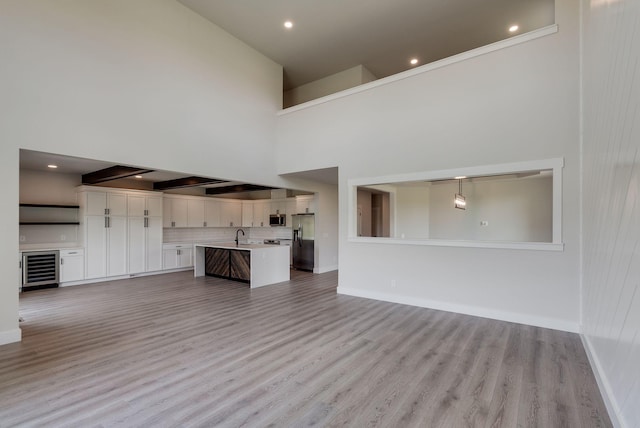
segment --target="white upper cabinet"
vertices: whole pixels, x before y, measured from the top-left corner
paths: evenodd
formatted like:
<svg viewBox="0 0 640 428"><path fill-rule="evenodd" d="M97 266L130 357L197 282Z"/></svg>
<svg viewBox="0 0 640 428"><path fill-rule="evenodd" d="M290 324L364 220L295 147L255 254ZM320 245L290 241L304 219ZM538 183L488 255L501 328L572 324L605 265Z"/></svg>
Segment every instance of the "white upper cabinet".
<svg viewBox="0 0 640 428"><path fill-rule="evenodd" d="M251 227L255 225L254 210L254 203L251 201L242 201L241 205L242 207L242 227Z"/></svg>
<svg viewBox="0 0 640 428"><path fill-rule="evenodd" d="M240 227L242 223L242 206L240 201L220 201L220 208L221 227Z"/></svg>
<svg viewBox="0 0 640 428"><path fill-rule="evenodd" d="M127 194L128 216L133 217L141 217L145 216L160 217L163 215L163 200L162 196L150 196L138 194Z"/></svg>
<svg viewBox="0 0 640 428"><path fill-rule="evenodd" d="M188 223L188 199L182 198L177 198L165 197L163 203L163 227L167 228L176 227L187 227Z"/></svg>
<svg viewBox="0 0 640 428"><path fill-rule="evenodd" d="M271 210L270 214L285 214L286 212L286 200L272 200L271 203Z"/></svg>
<svg viewBox="0 0 640 428"><path fill-rule="evenodd" d="M290 199L286 201L286 222L285 226L290 227L291 227L292 221L292 215L297 213L296 199Z"/></svg>
<svg viewBox="0 0 640 428"><path fill-rule="evenodd" d="M205 227L220 227L220 203L215 200L205 200L204 205L205 218L204 219Z"/></svg>
<svg viewBox="0 0 640 428"><path fill-rule="evenodd" d="M187 223L187 227L205 227L205 203L204 199L197 199L188 199L187 204L188 219Z"/></svg>
<svg viewBox="0 0 640 428"><path fill-rule="evenodd" d="M269 217L271 209L270 208L270 202L266 201L267 202L259 202L254 205L254 223L256 227L269 227Z"/></svg>
<svg viewBox="0 0 640 428"><path fill-rule="evenodd" d="M126 193L118 193L95 191L83 192L84 202L84 215L93 215L102 216L106 215L119 216L127 216L127 198Z"/></svg>
<svg viewBox="0 0 640 428"><path fill-rule="evenodd" d="M296 213L315 213L315 202L314 204L315 198L313 194L308 196L300 196L296 197Z"/></svg>

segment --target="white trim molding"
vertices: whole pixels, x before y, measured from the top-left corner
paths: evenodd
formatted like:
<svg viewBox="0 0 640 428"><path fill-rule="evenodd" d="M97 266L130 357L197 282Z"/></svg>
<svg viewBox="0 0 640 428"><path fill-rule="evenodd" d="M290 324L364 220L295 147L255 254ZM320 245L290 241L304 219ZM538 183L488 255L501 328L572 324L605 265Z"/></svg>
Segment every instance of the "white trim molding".
<svg viewBox="0 0 640 428"><path fill-rule="evenodd" d="M607 378L596 353L594 351L589 337L584 334L580 334L581 339L588 359L590 363L593 372L611 421L614 427L627 428L628 426L621 417L622 414L613 394L612 388Z"/></svg>
<svg viewBox="0 0 640 428"><path fill-rule="evenodd" d="M328 272L333 271L337 271L338 269L338 265L329 265L331 266L326 266L315 268L314 269L313 273L319 274Z"/></svg>
<svg viewBox="0 0 640 428"><path fill-rule="evenodd" d="M460 247L475 248L487 248L506 249L527 250L556 251L564 251L564 243L522 242L509 242L475 241L455 240L433 239L404 239L390 238L368 237L351 237L348 242L375 244L409 245L428 246Z"/></svg>
<svg viewBox="0 0 640 428"><path fill-rule="evenodd" d="M17 329L9 330L0 332L0 345L3 345L11 343L20 342L22 338L21 330L22 329L18 328Z"/></svg>
<svg viewBox="0 0 640 428"><path fill-rule="evenodd" d="M524 43L559 32L558 31L558 24L553 24L545 27L474 49L436 61L393 75L335 93L300 104L281 110L276 114L280 116L284 115L325 103L392 83L417 75L428 72L476 57Z"/></svg>

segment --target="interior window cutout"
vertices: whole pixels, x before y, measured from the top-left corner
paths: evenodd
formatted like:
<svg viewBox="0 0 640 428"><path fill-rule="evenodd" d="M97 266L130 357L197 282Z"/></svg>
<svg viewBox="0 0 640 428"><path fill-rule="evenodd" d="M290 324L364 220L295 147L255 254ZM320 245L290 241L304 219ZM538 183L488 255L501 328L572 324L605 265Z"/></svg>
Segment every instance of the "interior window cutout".
<svg viewBox="0 0 640 428"><path fill-rule="evenodd" d="M550 160L443 171L428 172L391 177L381 177L349 181L353 204L350 210L355 216L349 239L365 239L372 242L383 242L459 246L562 249L561 234L561 175L563 159Z"/></svg>

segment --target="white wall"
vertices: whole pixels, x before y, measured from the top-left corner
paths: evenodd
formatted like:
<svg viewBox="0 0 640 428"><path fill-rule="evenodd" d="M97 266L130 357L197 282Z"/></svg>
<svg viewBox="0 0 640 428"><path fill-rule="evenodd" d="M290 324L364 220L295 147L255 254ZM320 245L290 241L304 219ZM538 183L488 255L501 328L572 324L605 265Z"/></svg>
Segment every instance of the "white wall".
<svg viewBox="0 0 640 428"><path fill-rule="evenodd" d="M45 204L74 205L78 203L77 198L76 187L81 184L81 176L77 174L38 171L30 170L21 170L20 173L19 191L20 203Z"/></svg>
<svg viewBox="0 0 640 428"><path fill-rule="evenodd" d="M362 64L348 69L289 90L284 93L283 103L284 107L288 107L302 103L344 90L350 88L375 80L375 76L367 69Z"/></svg>
<svg viewBox="0 0 640 428"><path fill-rule="evenodd" d="M250 182L279 185L286 182L277 178L272 161L276 129L275 116L281 105L282 83L281 67L173 0L109 0L52 2L48 0L3 0L0 16L0 142L0 180L4 202L0 211L0 273L5 280L0 285L0 343L18 340L18 251L19 155L20 148Z"/></svg>
<svg viewBox="0 0 640 428"><path fill-rule="evenodd" d="M583 204L583 274L582 319L584 337L612 415L618 417L617 426L640 427L640 158L640 54L640 2L633 0L614 1L583 1L584 43L584 69Z"/></svg>
<svg viewBox="0 0 640 428"><path fill-rule="evenodd" d="M340 172L340 268L339 291L413 304L436 307L574 331L578 330L579 251L579 5L577 0L556 2L557 33L420 74L306 107L295 108L280 115L278 129L278 172L286 173L338 165ZM563 189L563 239L566 246L562 252L389 245L348 241L346 226L348 220L347 179L543 159L565 158ZM305 157L294 157L303 149Z"/></svg>
<svg viewBox="0 0 640 428"><path fill-rule="evenodd" d="M457 183L434 184L431 188L430 213L430 230L432 239L528 242L552 242L552 180L551 176L536 178L530 178L515 180L496 180L471 182L465 181L462 188L467 204L465 211L453 208L454 194L458 193L459 187ZM481 225L482 221L488 222L486 226Z"/></svg>
<svg viewBox="0 0 640 428"><path fill-rule="evenodd" d="M426 183L424 186L416 187L412 187L398 186L395 195L395 199L396 203L394 236L402 239L406 238L427 239L430 237L430 192L431 186Z"/></svg>

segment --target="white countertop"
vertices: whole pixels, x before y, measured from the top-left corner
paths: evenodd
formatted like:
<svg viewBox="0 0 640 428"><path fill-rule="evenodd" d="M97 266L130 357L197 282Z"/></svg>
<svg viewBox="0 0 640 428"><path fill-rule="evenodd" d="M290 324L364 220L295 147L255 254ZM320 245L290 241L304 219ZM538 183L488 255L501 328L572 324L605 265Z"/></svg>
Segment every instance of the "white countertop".
<svg viewBox="0 0 640 428"><path fill-rule="evenodd" d="M65 244L66 243L45 244L23 244L19 245L19 252L28 251L47 251L69 249L82 249L83 247L76 242Z"/></svg>
<svg viewBox="0 0 640 428"><path fill-rule="evenodd" d="M217 243L197 243L193 245L197 246L215 248L235 249L240 250L248 250L248 251L256 249L263 249L275 247L281 247L278 245L256 244L235 244L235 242L229 242Z"/></svg>

